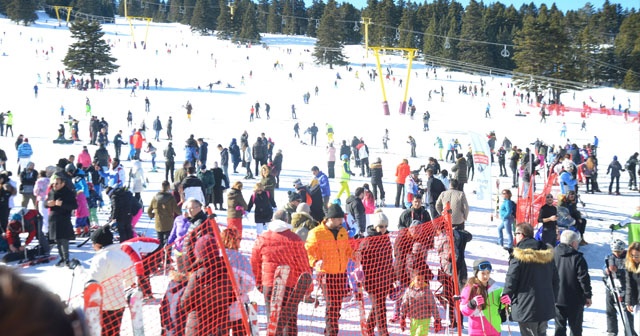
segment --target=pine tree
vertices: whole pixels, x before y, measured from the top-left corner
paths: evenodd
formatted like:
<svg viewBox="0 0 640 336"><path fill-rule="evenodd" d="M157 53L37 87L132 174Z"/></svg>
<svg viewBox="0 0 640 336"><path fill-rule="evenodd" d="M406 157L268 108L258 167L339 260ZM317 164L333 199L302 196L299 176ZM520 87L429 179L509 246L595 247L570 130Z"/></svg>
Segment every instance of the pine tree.
<svg viewBox="0 0 640 336"><path fill-rule="evenodd" d="M475 42L478 41L486 41L487 39L483 25L483 8L475 0L471 0L464 13L462 20L462 25L460 37L460 41L457 46L459 51L459 59L467 63L470 63L476 65L489 65L489 56L487 44Z"/></svg>
<svg viewBox="0 0 640 336"><path fill-rule="evenodd" d="M279 2L276 0L272 0L269 9L267 25L267 33L282 33L282 22L281 18L279 14L280 13Z"/></svg>
<svg viewBox="0 0 640 336"><path fill-rule="evenodd" d="M631 69L626 72L622 86L623 89L630 90L636 90L634 91L640 90L640 73L634 73Z"/></svg>
<svg viewBox="0 0 640 336"><path fill-rule="evenodd" d="M329 0L323 13L318 30L318 34L313 55L317 64L329 64L330 69L333 69L333 65L343 65L347 64L345 57L342 52L343 48L341 32L340 26L337 22L339 18L337 6L335 0Z"/></svg>
<svg viewBox="0 0 640 336"><path fill-rule="evenodd" d="M220 39L229 39L233 36L232 25L232 19L229 7L228 8L226 0L219 0L219 5L221 9L217 21L217 37Z"/></svg>
<svg viewBox="0 0 640 336"><path fill-rule="evenodd" d="M193 13L195 6L196 0L183 0L183 7L184 13L181 18L180 22L186 25L188 25L192 19Z"/></svg>
<svg viewBox="0 0 640 336"><path fill-rule="evenodd" d="M196 31L203 35L208 35L213 32L216 27L215 23L215 14L211 0L197 0L194 10L192 14L192 18L190 24L192 31Z"/></svg>
<svg viewBox="0 0 640 336"><path fill-rule="evenodd" d="M13 0L7 7L7 14L8 18L17 23L22 23L26 26L36 21L38 17L36 13L37 5L37 0Z"/></svg>
<svg viewBox="0 0 640 336"><path fill-rule="evenodd" d="M89 74L92 83L95 75L107 75L115 71L119 67L115 62L118 60L110 55L111 52L110 47L103 38L104 34L99 23L86 21L74 21L69 28L72 36L77 41L71 44L66 55L63 60L63 63L68 70L77 75L82 75Z"/></svg>
<svg viewBox="0 0 640 336"><path fill-rule="evenodd" d="M256 20L256 14L255 5L249 1L249 5L245 9L242 22L242 28L237 38L242 41L248 41L255 42L260 41L260 35L257 29Z"/></svg>

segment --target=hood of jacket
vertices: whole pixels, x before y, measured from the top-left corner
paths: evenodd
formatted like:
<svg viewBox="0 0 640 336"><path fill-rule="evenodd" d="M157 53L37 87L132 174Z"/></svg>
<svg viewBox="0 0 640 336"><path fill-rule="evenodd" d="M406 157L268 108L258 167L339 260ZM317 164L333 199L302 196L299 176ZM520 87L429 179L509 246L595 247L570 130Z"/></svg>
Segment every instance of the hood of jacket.
<svg viewBox="0 0 640 336"><path fill-rule="evenodd" d="M278 233L283 232L287 230L291 230L291 225L281 220L273 220L267 225L267 230Z"/></svg>
<svg viewBox="0 0 640 336"><path fill-rule="evenodd" d="M368 237L381 236L382 234L380 232L376 231L374 226L373 225L369 225L366 229L366 236ZM389 232L387 231L385 234L386 234Z"/></svg>
<svg viewBox="0 0 640 336"><path fill-rule="evenodd" d="M375 163L375 162L370 165L370 169L380 169L382 168L382 164L380 163Z"/></svg>
<svg viewBox="0 0 640 336"><path fill-rule="evenodd" d="M356 196L352 195L348 197L346 201L346 206L355 206L359 199Z"/></svg>
<svg viewBox="0 0 640 336"><path fill-rule="evenodd" d="M565 257L580 254L580 252L574 249L570 246L566 244L562 243L559 243L555 248L555 253L556 253L560 256Z"/></svg>
<svg viewBox="0 0 640 336"><path fill-rule="evenodd" d="M524 263L533 263L546 264L552 262L554 259L554 252L552 248L544 243L540 241L536 240L532 238L528 238L528 239L521 241L515 249L514 247L513 257Z"/></svg>

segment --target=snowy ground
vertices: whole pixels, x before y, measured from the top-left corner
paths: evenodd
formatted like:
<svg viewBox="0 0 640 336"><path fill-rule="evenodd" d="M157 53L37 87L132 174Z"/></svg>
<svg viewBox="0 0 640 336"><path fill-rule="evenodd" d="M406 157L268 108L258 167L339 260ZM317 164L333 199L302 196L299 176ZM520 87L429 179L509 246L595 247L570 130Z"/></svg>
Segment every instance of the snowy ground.
<svg viewBox="0 0 640 336"><path fill-rule="evenodd" d="M79 153L88 142L88 118L84 112L85 98L90 98L94 115L105 118L110 124L110 137L121 128L127 135L126 112L132 110L136 126L144 119L149 128L157 115L165 125L169 114L174 118L174 142L179 158L183 157L183 142L191 133L209 142L209 166L220 157L215 147L219 142L225 146L247 129L252 144L262 131L271 138L284 155L281 189L275 192L276 201L282 206L294 179L311 180L310 168L315 165L326 171L324 122L333 124L336 141L349 140L354 136L363 137L369 146L371 158L382 157L388 205L395 199L395 166L409 154L408 135L416 137L418 158L409 160L413 168L425 163L429 156L439 156L433 142L438 135L446 142L453 137L460 139L466 153L470 131L485 134L495 130L499 143L506 136L522 148L539 138L550 144L565 144L567 139L559 137L560 125L566 121L570 140L581 145L592 141L594 134L600 138L600 186L603 191L608 185L605 169L614 154L623 162L640 147L638 125L625 122L622 118L593 114L587 121L587 132L580 131L580 114L568 113L563 117L550 116L546 124L539 124L535 108L517 104L507 88L509 78L485 77L491 98L457 95L458 84L479 84L480 77L437 69L437 80L431 71L427 80L424 65L416 61L411 72L409 92L418 109L415 120L397 112L405 90L397 85L400 77L407 83L407 60L394 56L383 56L384 66L393 69L396 80L385 82L391 115L383 116L380 82L369 82L367 71L375 67L375 58L358 45L344 48L354 69L350 73L343 67L331 69L314 65L310 54L314 41L304 37L266 36L263 41L269 47L253 46L249 48L191 34L188 27L171 24L151 24L147 50L132 48L129 26L120 19L116 25L103 26L120 66L119 71L109 76L111 85L102 91L66 90L55 86L56 70L64 70L61 61L71 40L67 29L43 14L34 26L24 27L0 18L0 68L2 73L0 111L11 110L14 114L15 135L24 134L33 145L36 170L54 164L61 157ZM621 196L613 197L603 193L582 196L589 221L585 238L590 244L580 248L588 260L594 293L594 303L584 314L585 335L605 334L605 308L601 269L611 236L607 226L626 217L640 202L637 192L628 191L626 185L628 178L625 172L621 180ZM466 226L475 238L467 247L467 265L481 257L490 259L495 266L494 279L503 282L507 267L507 253L495 244L497 221L489 221L494 202L478 202L470 192L477 186L471 181L466 188L472 211ZM84 280L78 270L73 281L72 271L45 265L22 270L25 276L57 293L64 299L78 296ZM579 107L590 98L609 107L619 103L637 113L640 106L640 95L635 92L604 88L562 95L568 107ZM52 145L61 119L59 109L63 104L67 113L80 120L80 142L72 145ZM317 147L308 146L293 137L290 107L296 105L301 131L315 123L320 129ZM322 332L323 308L300 307L301 334L313 334ZM130 97L130 90L118 88L117 77L147 79L162 78L163 88L137 92L137 97ZM271 120L258 119L249 124L249 108L257 101L271 104ZM161 168L158 173L146 173L150 187L142 194L146 204L158 190L165 173ZM9 157L8 168L16 173L14 137L1 137L0 144ZM344 330L358 330L357 309L347 308L340 323ZM93 253L87 244L82 248L72 248L73 257L81 259L86 267ZM241 245L244 252L250 251L255 235L252 222L245 221L248 235ZM137 227L154 236L153 224L145 214ZM428 109L431 114L430 132L422 132L421 114ZM383 154L381 138L387 128L390 133L389 152ZM443 86L445 94L444 103L436 93L429 102L426 93ZM155 293L163 293L164 277L152 279ZM189 123L183 106L188 99L193 105L193 120ZM140 22L135 28L135 37L140 40L145 34L145 26ZM393 227L401 209L387 208ZM147 319L147 334L156 334L159 327ZM361 177L352 178L351 190L369 180ZM144 96L151 100L151 113L144 113ZM486 104L491 103L491 119L483 118ZM39 96L34 98L33 87L40 75ZM161 151L168 144L163 133L161 144L153 144ZM245 184L245 199L252 189L253 179ZM506 108L500 107L503 89L507 92ZM311 92L310 104L303 104L302 95ZM514 117L518 109L532 114L526 117ZM218 81L222 82L209 93L207 84ZM149 158L143 156L145 171L151 168ZM157 311L154 305L145 307L149 316ZM498 166L492 166L493 179L499 175ZM226 213L219 212L218 221L224 224ZM501 178L501 187L510 185L510 179ZM244 174L232 174L231 181L241 179ZM331 190L337 193L338 183L334 179ZM615 233L614 237L626 239L626 233ZM283 65L279 70L272 69L276 61ZM391 325L390 331L398 335L400 330ZM334 87L337 72L343 77ZM358 90L361 80L365 85L365 91ZM47 73L51 74L52 83L46 83ZM516 326L511 324L512 334L517 335ZM317 84L319 96L312 94ZM451 164L440 162L448 170ZM297 68L301 61L305 70ZM98 148L90 146L91 154ZM235 88L225 88L227 82Z"/></svg>

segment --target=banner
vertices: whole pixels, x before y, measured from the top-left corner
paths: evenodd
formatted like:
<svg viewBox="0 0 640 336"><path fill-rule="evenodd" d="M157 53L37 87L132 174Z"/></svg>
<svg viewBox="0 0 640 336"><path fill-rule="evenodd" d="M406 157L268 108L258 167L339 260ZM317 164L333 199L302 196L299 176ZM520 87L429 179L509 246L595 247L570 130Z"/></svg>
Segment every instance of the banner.
<svg viewBox="0 0 640 336"><path fill-rule="evenodd" d="M477 184L476 193L477 200L483 200L490 201L492 198L491 168L490 155L491 155L486 136L480 134L475 132L469 132L470 136L475 174L474 178L475 178Z"/></svg>

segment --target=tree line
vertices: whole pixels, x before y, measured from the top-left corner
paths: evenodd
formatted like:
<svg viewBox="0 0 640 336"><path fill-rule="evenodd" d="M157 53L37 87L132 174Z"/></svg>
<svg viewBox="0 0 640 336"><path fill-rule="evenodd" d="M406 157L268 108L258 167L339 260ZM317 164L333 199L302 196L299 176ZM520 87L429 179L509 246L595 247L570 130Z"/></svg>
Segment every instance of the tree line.
<svg viewBox="0 0 640 336"><path fill-rule="evenodd" d="M507 73L513 75L518 85L536 91L552 87L559 92L565 89L595 86L616 86L631 90L640 90L640 14L634 8L628 9L606 1L599 9L587 2L581 9L561 12L555 4L537 6L532 3L517 8L497 2L489 5L473 0L465 7L456 1L438 0L422 3L400 0L368 0L367 6L361 10L346 2L314 0L309 7L301 0L203 0L127 0L127 12L129 16L150 17L156 22L177 22L191 26L192 31L240 42L259 42L261 33L304 35L317 38L314 56L318 64L339 65L347 61L341 50L343 45L364 43L363 17L370 21L368 39L369 46L416 48L421 61L458 70L482 73ZM120 0L117 4L112 0L45 0L45 4L71 6L77 11L89 14L111 17L124 14L124 0ZM0 10L16 22L33 23L34 0L0 0Z"/></svg>

